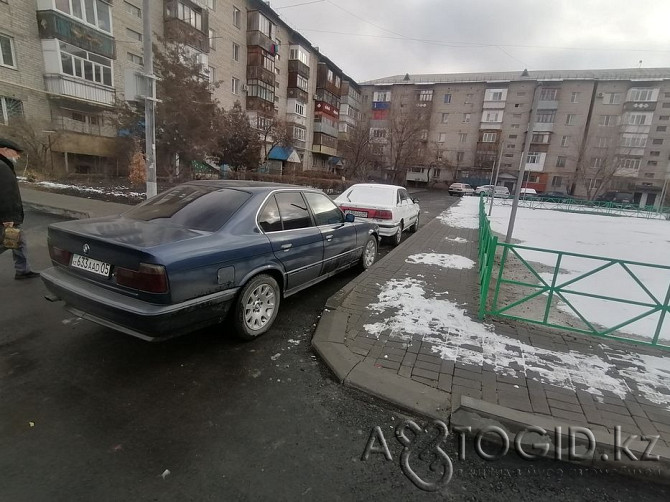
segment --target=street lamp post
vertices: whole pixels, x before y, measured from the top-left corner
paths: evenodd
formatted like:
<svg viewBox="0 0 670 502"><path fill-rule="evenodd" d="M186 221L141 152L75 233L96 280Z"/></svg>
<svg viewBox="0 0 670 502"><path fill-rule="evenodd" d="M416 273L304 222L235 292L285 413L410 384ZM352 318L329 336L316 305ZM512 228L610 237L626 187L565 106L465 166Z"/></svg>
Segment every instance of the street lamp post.
<svg viewBox="0 0 670 502"><path fill-rule="evenodd" d="M46 134L47 134L48 142L48 148L50 160L50 169L52 175L54 171L53 153L52 148L52 141L51 134L53 134L57 132L58 131L52 130L43 130L42 132Z"/></svg>

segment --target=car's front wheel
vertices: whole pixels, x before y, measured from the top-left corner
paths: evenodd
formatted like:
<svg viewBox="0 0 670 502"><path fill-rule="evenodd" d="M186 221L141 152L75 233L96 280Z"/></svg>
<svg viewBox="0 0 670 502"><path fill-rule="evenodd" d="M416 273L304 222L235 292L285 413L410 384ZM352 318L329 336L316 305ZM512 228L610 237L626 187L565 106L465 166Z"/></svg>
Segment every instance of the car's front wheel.
<svg viewBox="0 0 670 502"><path fill-rule="evenodd" d="M370 236L364 248L363 253L361 257L359 265L362 270L366 270L372 266L375 262L377 257L377 240L374 236Z"/></svg>
<svg viewBox="0 0 670 502"><path fill-rule="evenodd" d="M242 289L239 295L236 307L234 320L237 334L241 339L252 340L265 333L272 325L277 315L280 303L281 292L277 281L268 274L260 274L248 282Z"/></svg>

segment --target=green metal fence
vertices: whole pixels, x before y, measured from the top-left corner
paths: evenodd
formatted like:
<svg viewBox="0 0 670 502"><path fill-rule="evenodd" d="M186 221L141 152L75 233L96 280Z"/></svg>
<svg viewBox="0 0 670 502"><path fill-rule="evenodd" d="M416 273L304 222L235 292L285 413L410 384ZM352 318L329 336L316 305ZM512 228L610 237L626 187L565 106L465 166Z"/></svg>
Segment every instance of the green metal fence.
<svg viewBox="0 0 670 502"><path fill-rule="evenodd" d="M485 200L481 197L479 207L479 273L480 295L479 318L483 319L487 315L527 322L568 331L670 349L670 337L661 338L662 331L670 325L670 279L664 293L653 292L644 283L641 277L651 271L656 274L670 272L670 266L659 265L499 242L492 230L485 208ZM620 296L606 296L589 290L584 280L604 271L616 269L630 280L625 292L629 294L632 285L640 290L636 292L644 300L634 300ZM601 302L613 302L619 306L628 305L636 308L638 313L619 320L606 327L604 321L596 322L570 298L588 298ZM562 274L561 265L571 259L580 260L581 264L593 262L591 270L578 272L576 277L565 278ZM642 320L652 326L646 336L633 335L620 330ZM563 312L568 312L582 327L554 320L559 301L563 304ZM506 273L512 259L522 272L523 279L510 279ZM512 312L517 307L528 306L532 301L540 316ZM527 257L529 253L551 255L553 266L539 264L550 262L546 259L530 261ZM616 288L612 284L612 295L617 295ZM573 288L586 287L586 291ZM502 294L503 287L507 294Z"/></svg>

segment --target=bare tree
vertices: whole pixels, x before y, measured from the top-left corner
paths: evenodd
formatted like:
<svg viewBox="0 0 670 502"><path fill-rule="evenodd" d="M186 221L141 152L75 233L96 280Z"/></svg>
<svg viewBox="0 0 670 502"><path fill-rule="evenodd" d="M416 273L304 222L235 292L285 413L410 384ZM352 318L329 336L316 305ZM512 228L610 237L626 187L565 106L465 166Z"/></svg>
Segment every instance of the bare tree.
<svg viewBox="0 0 670 502"><path fill-rule="evenodd" d="M292 133L292 126L284 120L278 118L276 115L270 120L265 121L263 125L259 127L260 134L263 151L263 161L267 161L269 153L275 146L279 146L287 148L296 146Z"/></svg>
<svg viewBox="0 0 670 502"><path fill-rule="evenodd" d="M618 129L612 129L596 137L581 146L576 165L575 182L582 185L586 192L588 200L593 200L609 186L615 178L620 177L624 178L637 176L637 168L628 167L630 155L633 149L625 143L624 139Z"/></svg>
<svg viewBox="0 0 670 502"><path fill-rule="evenodd" d="M43 130L46 125L33 121L28 120L22 116L13 117L10 123L11 127L12 136L20 143L24 150L23 158L25 163L23 170L29 169L37 172L53 174L54 167L52 158L54 149L58 146L62 139L61 133L52 131L45 133Z"/></svg>
<svg viewBox="0 0 670 502"><path fill-rule="evenodd" d="M417 92L413 89L403 90L399 89L394 92L391 109L389 111L384 137L377 140L383 140L383 154L385 167L393 171L393 182L398 183L404 183L408 169L425 163L425 156L427 152L427 136L429 128L430 102L419 102Z"/></svg>
<svg viewBox="0 0 670 502"><path fill-rule="evenodd" d="M370 136L370 126L369 121L362 122L351 128L347 132L346 139L338 142L341 154L346 160L344 174L347 179L361 180L363 181L367 180L368 173L374 161L374 157L372 149L372 142Z"/></svg>
<svg viewBox="0 0 670 502"><path fill-rule="evenodd" d="M261 148L260 139L257 129L253 128L246 113L242 110L240 102L236 102L232 109L225 111L219 110L216 122L216 143L213 148L220 161L226 164L234 171L241 170L256 169L259 164Z"/></svg>

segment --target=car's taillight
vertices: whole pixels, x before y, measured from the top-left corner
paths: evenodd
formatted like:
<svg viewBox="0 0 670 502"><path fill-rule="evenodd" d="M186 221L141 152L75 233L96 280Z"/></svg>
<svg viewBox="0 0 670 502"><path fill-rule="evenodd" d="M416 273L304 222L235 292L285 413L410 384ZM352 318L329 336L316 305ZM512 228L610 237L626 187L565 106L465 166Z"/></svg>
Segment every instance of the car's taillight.
<svg viewBox="0 0 670 502"><path fill-rule="evenodd" d="M140 263L138 270L133 270L121 267L116 267L115 274L117 284L123 286L151 293L164 293L168 291L168 283L167 274L164 266L150 264Z"/></svg>
<svg viewBox="0 0 670 502"><path fill-rule="evenodd" d="M393 218L392 211L388 210L376 210L374 216L372 217L379 219L389 220Z"/></svg>
<svg viewBox="0 0 670 502"><path fill-rule="evenodd" d="M52 260L57 263L67 266L69 265L72 254L71 252L49 244L49 253Z"/></svg>

